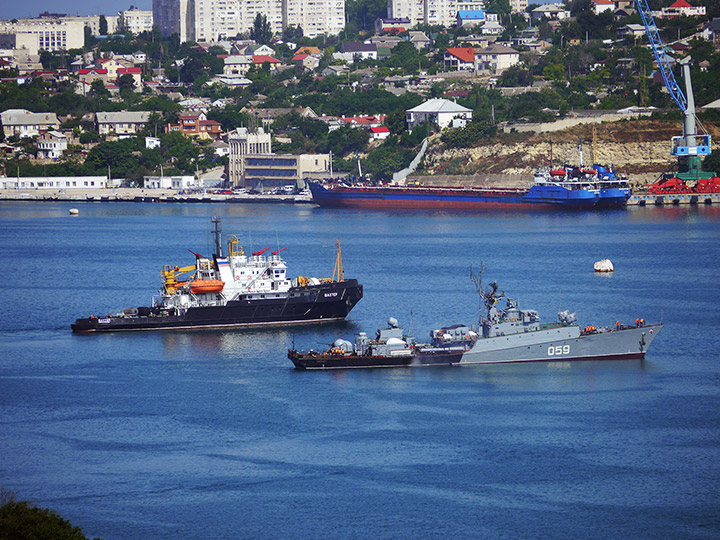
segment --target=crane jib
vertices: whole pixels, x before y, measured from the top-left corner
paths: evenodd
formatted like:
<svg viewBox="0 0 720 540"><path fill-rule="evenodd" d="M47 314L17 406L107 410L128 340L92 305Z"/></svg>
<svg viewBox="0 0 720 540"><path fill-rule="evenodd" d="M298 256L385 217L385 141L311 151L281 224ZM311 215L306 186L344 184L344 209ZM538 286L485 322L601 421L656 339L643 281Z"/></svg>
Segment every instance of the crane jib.
<svg viewBox="0 0 720 540"><path fill-rule="evenodd" d="M665 53L664 48L651 11L646 0L634 0L640 14L648 36L649 41L665 84L671 96L684 113L687 109L687 99L677 82L672 71L669 61Z"/></svg>

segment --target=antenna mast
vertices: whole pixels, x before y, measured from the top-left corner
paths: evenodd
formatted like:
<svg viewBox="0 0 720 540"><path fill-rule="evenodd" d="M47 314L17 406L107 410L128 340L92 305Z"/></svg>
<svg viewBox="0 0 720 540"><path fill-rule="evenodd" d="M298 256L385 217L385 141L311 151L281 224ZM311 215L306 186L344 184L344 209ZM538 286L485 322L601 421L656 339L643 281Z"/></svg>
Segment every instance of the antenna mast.
<svg viewBox="0 0 720 540"><path fill-rule="evenodd" d="M221 240L221 226L220 228L221 219L215 216L211 217L211 221L214 225L213 233L215 237L215 246L216 254L219 259L223 257L222 245Z"/></svg>
<svg viewBox="0 0 720 540"><path fill-rule="evenodd" d="M336 239L337 252L335 264L333 273L332 282L340 281L344 281L344 273L343 269L342 260L341 249L339 239Z"/></svg>

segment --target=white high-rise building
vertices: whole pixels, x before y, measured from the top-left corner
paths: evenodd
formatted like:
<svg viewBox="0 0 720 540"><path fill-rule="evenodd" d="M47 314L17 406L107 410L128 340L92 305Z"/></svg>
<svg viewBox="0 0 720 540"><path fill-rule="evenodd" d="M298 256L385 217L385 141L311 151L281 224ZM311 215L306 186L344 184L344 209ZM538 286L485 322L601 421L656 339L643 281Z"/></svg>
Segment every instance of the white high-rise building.
<svg viewBox="0 0 720 540"><path fill-rule="evenodd" d="M256 16L260 14L265 16L273 33L281 33L283 28L283 11L282 0L237 0L240 5L240 10L242 17L240 24L241 26L241 32L248 32L253 26Z"/></svg>
<svg viewBox="0 0 720 540"><path fill-rule="evenodd" d="M449 27L455 25L457 12L457 0L388 0L388 18L409 18L412 26L422 24L441 25Z"/></svg>
<svg viewBox="0 0 720 540"><path fill-rule="evenodd" d="M345 13L344 0L164 0L153 0L153 11L154 21L164 35L179 34L182 42L191 40L208 42L234 37L238 34L250 32L258 13L265 16L273 33L279 34L286 26L301 26L305 35L313 37L323 33L336 34L345 28Z"/></svg>
<svg viewBox="0 0 720 540"><path fill-rule="evenodd" d="M293 26L303 28L303 35L312 38L322 34L339 34L345 27L345 5L344 0L316 0L312 1L302 0L283 0L283 21L284 27Z"/></svg>
<svg viewBox="0 0 720 540"><path fill-rule="evenodd" d="M425 19L424 10L424 0L388 0L388 18L397 19L406 18L410 20L410 27L424 23Z"/></svg>
<svg viewBox="0 0 720 540"><path fill-rule="evenodd" d="M118 25L125 30L137 34L152 31L153 23L153 12L149 10L142 10L135 8L128 10L119 12L118 17Z"/></svg>

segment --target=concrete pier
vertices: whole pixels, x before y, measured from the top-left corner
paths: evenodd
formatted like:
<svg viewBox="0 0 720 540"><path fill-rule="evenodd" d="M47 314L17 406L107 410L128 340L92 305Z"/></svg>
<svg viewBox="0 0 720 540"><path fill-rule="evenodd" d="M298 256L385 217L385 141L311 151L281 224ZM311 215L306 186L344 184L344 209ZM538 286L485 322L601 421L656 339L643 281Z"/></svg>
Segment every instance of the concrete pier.
<svg viewBox="0 0 720 540"><path fill-rule="evenodd" d="M628 205L633 206L662 206L685 205L720 205L720 193L701 193L679 194L669 194L661 195L646 193L633 193L628 201Z"/></svg>
<svg viewBox="0 0 720 540"><path fill-rule="evenodd" d="M238 194L196 193L179 195L176 191L159 189L115 188L106 189L70 189L66 190L48 189L22 190L0 190L0 200L27 201L58 201L81 202L165 202L188 203L261 203L308 204L313 202L311 196L291 195L247 194Z"/></svg>

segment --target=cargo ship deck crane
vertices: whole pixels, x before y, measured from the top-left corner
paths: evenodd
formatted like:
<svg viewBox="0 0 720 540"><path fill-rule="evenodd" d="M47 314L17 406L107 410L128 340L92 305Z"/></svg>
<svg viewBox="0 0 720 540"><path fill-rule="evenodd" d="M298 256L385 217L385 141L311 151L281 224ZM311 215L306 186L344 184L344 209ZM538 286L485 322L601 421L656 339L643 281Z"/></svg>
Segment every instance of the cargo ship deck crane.
<svg viewBox="0 0 720 540"><path fill-rule="evenodd" d="M685 89L684 93L674 76L651 11L646 0L635 0L635 4L640 14L654 55L668 92L683 113L683 136L672 137L672 146L671 155L678 157L678 172L676 176L685 180L698 180L712 177L714 173L706 173L701 170L701 157L711 153L711 137L708 133L698 134L697 129L698 122L696 114L690 71L690 56L678 61L682 67Z"/></svg>

